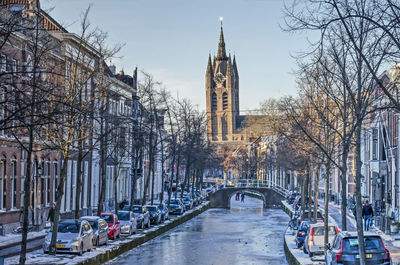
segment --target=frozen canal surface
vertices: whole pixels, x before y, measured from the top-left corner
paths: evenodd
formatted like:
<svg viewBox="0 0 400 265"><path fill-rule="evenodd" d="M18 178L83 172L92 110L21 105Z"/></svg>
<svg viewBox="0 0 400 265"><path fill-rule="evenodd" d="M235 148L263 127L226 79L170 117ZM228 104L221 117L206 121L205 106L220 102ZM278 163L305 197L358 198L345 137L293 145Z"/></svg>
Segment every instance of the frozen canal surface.
<svg viewBox="0 0 400 265"><path fill-rule="evenodd" d="M232 199L230 210L224 209L211 209L170 231L126 253L108 264L126 265L130 264L151 265L167 264L176 265L203 265L266 264L270 265L277 264L282 265L287 264L284 253L283 246L284 231L289 220L288 216L280 209L262 209L262 202L246 196L245 203L238 202Z"/></svg>

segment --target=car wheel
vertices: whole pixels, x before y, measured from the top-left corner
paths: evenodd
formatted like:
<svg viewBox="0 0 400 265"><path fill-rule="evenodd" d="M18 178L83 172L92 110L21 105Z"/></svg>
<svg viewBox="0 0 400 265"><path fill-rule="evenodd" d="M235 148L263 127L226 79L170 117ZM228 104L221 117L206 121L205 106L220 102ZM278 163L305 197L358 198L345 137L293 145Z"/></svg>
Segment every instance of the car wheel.
<svg viewBox="0 0 400 265"><path fill-rule="evenodd" d="M300 249L301 245L300 243L296 243L298 249L299 247Z"/></svg>
<svg viewBox="0 0 400 265"><path fill-rule="evenodd" d="M308 253L310 258L313 257L313 253L310 252Z"/></svg>
<svg viewBox="0 0 400 265"><path fill-rule="evenodd" d="M306 255L307 253L307 252L304 245L303 246L303 251Z"/></svg>

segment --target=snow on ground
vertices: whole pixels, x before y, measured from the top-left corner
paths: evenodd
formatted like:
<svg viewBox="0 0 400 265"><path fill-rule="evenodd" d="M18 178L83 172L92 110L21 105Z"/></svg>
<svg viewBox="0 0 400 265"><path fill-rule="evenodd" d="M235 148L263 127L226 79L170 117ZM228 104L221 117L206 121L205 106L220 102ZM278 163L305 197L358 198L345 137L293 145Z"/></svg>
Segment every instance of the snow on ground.
<svg viewBox="0 0 400 265"><path fill-rule="evenodd" d="M114 248L118 248L122 244L128 242L140 237L144 237L146 233L157 230L157 229L173 221L168 219L166 222L157 226L153 226L149 229L146 229L137 234L131 236L125 237L121 237L118 241L109 240L109 244L104 246L96 247L90 252L86 252L81 256L73 254L58 254L54 256L44 253L42 249L27 253L27 257L26 264L48 264L61 265L66 264L70 265L77 264L83 261L96 256L109 250ZM13 256L15 257L5 258L5 265L10 265L19 264L19 256ZM182 216L184 216L204 206L208 201L184 213ZM35 232L37 233L42 233L47 234L43 231L41 232ZM181 216L177 217L171 219L181 218ZM33 236L34 232L28 234Z"/></svg>

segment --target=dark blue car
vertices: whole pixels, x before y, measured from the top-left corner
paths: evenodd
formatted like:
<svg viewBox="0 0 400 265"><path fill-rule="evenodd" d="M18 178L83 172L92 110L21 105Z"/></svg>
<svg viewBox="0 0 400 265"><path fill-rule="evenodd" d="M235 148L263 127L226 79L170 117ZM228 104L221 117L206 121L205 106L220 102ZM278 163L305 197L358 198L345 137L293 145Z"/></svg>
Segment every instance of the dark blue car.
<svg viewBox="0 0 400 265"><path fill-rule="evenodd" d="M302 221L300 225L296 235L295 241L296 241L297 248L301 248L304 243L304 241L306 237L308 228L312 222L310 221Z"/></svg>

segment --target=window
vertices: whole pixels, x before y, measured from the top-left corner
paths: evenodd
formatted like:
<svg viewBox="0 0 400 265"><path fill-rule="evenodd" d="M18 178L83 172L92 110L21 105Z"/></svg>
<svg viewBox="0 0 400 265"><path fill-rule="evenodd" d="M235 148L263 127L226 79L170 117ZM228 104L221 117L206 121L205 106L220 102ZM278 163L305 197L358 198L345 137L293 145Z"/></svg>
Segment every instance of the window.
<svg viewBox="0 0 400 265"><path fill-rule="evenodd" d="M214 92L212 95L212 110L217 110L217 96Z"/></svg>
<svg viewBox="0 0 400 265"><path fill-rule="evenodd" d="M0 163L0 209L1 209L5 210L6 206L6 200L7 196L6 191L6 162L5 160L1 160Z"/></svg>
<svg viewBox="0 0 400 265"><path fill-rule="evenodd" d="M51 166L50 162L47 162L46 165L46 190L47 192L45 200L46 205L48 205L50 203L51 195L51 187L50 183L51 175Z"/></svg>
<svg viewBox="0 0 400 265"><path fill-rule="evenodd" d="M372 158L373 160L377 160L378 141L378 131L375 127L372 132L372 141L373 139L372 148Z"/></svg>
<svg viewBox="0 0 400 265"><path fill-rule="evenodd" d="M223 110L226 110L228 106L228 96L226 92L224 92L223 95Z"/></svg>
<svg viewBox="0 0 400 265"><path fill-rule="evenodd" d="M6 68L7 64L7 59L5 55L1 55L1 70L2 72L6 72L7 70L7 66Z"/></svg>
<svg viewBox="0 0 400 265"><path fill-rule="evenodd" d="M13 59L12 62L12 69L13 75L16 75L18 71L18 65L17 60Z"/></svg>
<svg viewBox="0 0 400 265"><path fill-rule="evenodd" d="M10 177L11 185L11 208L15 208L17 204L16 201L17 197L16 190L17 177L16 176L16 162L14 159L11 164L11 179Z"/></svg>

